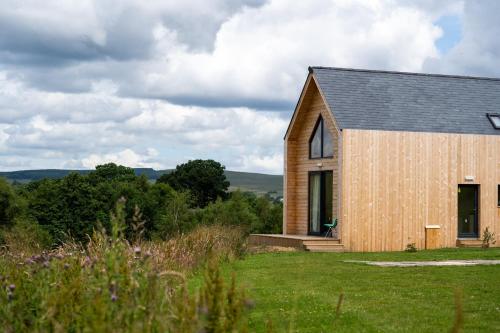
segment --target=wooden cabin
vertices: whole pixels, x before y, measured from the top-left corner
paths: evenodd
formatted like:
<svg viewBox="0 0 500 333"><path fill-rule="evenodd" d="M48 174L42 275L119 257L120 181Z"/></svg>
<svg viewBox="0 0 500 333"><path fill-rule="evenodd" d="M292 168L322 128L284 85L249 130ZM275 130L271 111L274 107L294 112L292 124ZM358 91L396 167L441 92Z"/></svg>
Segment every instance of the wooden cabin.
<svg viewBox="0 0 500 333"><path fill-rule="evenodd" d="M408 244L414 243L418 249L463 246L480 246L482 234L486 228L496 234L500 246L500 79L321 67L311 67L285 137L284 196L283 237L304 241L316 240L318 245L310 249L321 250L321 239L335 241L336 247L349 251L396 251L405 249ZM326 225L335 220L339 221L332 239L322 237L327 231Z"/></svg>

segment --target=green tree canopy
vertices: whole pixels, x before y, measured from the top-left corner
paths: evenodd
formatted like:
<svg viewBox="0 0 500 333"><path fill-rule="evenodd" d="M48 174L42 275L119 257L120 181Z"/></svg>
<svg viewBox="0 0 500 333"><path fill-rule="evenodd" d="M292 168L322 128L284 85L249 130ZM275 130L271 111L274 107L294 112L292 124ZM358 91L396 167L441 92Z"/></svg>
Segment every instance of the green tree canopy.
<svg viewBox="0 0 500 333"><path fill-rule="evenodd" d="M102 181L110 181L114 180L125 181L129 181L134 180L135 176L134 169L125 166L119 165L114 164L116 163L106 163L108 164L98 165L95 170L89 173L89 178L92 182L96 183Z"/></svg>
<svg viewBox="0 0 500 333"><path fill-rule="evenodd" d="M175 191L184 191L188 190L191 194L193 199L193 204L198 207L205 207L208 203L216 201L218 197L225 199L227 196L227 191L230 184L224 173L225 167L219 163L213 160L201 160L200 159L190 161L184 164L178 165L174 171L168 174L162 175L156 182L169 184Z"/></svg>
<svg viewBox="0 0 500 333"><path fill-rule="evenodd" d="M21 207L20 201L11 185L3 178L0 178L0 226L5 225L11 225L16 215L20 213L22 208Z"/></svg>

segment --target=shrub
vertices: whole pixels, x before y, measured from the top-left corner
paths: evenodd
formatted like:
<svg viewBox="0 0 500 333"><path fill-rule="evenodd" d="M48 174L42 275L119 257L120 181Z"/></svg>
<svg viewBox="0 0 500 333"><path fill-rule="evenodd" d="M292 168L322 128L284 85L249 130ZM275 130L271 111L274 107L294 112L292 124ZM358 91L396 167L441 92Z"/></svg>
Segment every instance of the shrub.
<svg viewBox="0 0 500 333"><path fill-rule="evenodd" d="M251 232L256 233L263 233L280 234L282 233L283 217L283 207L281 203L274 203L265 197L260 197L255 200L254 207L255 212L258 219L257 223L252 228Z"/></svg>
<svg viewBox="0 0 500 333"><path fill-rule="evenodd" d="M490 232L488 227L487 226L483 232L482 243L482 247L485 248L489 248L490 246L490 244L495 244L496 242L495 237L495 233Z"/></svg>
<svg viewBox="0 0 500 333"><path fill-rule="evenodd" d="M408 252L417 252L417 248L415 243L408 243L406 246L405 251Z"/></svg>
<svg viewBox="0 0 500 333"><path fill-rule="evenodd" d="M219 199L216 202L209 205L202 211L200 219L202 224L219 224L228 226L240 226L250 233L252 226L258 225L258 219L254 212L252 207L243 193L237 191L230 194L230 198L226 201Z"/></svg>

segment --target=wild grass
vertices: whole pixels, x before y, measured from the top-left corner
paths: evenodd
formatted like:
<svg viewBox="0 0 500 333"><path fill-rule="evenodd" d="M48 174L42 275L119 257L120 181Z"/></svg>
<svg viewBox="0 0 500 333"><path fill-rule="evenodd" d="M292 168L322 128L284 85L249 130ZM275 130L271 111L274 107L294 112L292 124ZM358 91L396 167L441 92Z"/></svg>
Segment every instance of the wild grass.
<svg viewBox="0 0 500 333"><path fill-rule="evenodd" d="M113 222L112 232L96 231L86 246L74 243L67 243L54 250L32 255L21 251L15 252L8 248L4 249L0 256L0 327L6 332L227 332L244 330L245 299L243 293L235 287L235 281L226 284L219 273L218 264L222 261L238 257L242 252L244 241L241 232L236 228L224 228L219 226L201 227L188 234L163 242L139 242L132 244L126 241L123 234L123 203L119 204ZM194 271L205 267L204 282L197 292L189 293L186 287L186 278Z"/></svg>

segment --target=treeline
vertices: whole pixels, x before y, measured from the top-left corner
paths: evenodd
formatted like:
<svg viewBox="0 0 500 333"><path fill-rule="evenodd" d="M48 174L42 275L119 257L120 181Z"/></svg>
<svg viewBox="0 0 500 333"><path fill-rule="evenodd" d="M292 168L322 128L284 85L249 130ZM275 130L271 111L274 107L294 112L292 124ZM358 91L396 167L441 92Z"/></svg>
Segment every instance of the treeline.
<svg viewBox="0 0 500 333"><path fill-rule="evenodd" d="M282 204L265 197L258 197L251 193L228 192L229 184L224 174L224 167L217 162L210 160L194 160L176 167L174 171L159 178L155 183L151 183L144 175L138 177L132 168L116 165L112 163L98 166L96 170L84 175L72 173L60 179L45 179L15 186L0 177L0 243L8 243L8 238L14 234L18 237L27 237L27 241L36 238L37 242L49 246L57 245L69 239L85 243L94 230L102 228L109 230L114 208L118 200L125 200L126 237L130 239L140 238L149 239L167 239L190 230L200 224L210 225L215 224L242 226L247 232L266 233L281 233L282 217Z"/></svg>

